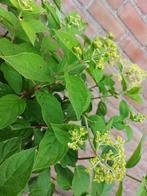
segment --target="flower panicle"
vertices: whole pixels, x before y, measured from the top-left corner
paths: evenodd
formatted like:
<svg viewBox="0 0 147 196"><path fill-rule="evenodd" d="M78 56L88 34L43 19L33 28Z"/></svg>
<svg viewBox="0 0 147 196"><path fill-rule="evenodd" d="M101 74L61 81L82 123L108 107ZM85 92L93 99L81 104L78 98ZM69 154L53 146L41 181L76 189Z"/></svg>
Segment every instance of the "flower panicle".
<svg viewBox="0 0 147 196"><path fill-rule="evenodd" d="M78 150L84 143L87 138L88 131L84 128L82 127L78 128L80 129L76 129L76 128L72 130L69 131L70 135L71 142L68 143L68 147L74 150Z"/></svg>
<svg viewBox="0 0 147 196"><path fill-rule="evenodd" d="M116 181L122 181L126 173L126 158L125 154L124 145L125 141L119 136L117 136L114 140L110 134L106 133L103 134L99 132L97 132L96 138L96 142L98 142L98 148L99 152L101 149L101 153L98 153L97 156L96 156L90 160L91 168L90 166L89 171L93 170L94 172L94 176L93 180L99 183L104 182L108 184L110 184ZM107 150L103 150L107 148L105 147L109 148Z"/></svg>

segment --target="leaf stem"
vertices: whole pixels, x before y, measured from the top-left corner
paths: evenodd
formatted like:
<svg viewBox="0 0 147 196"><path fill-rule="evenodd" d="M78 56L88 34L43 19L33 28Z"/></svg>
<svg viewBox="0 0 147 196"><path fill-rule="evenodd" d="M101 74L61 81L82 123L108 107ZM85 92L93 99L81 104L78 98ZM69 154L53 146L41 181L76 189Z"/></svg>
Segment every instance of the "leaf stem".
<svg viewBox="0 0 147 196"><path fill-rule="evenodd" d="M85 124L88 131L88 141L90 145L92 150L97 157L97 155L96 151L91 141L90 137L89 128L87 120L87 117L86 116L82 116L84 117Z"/></svg>
<svg viewBox="0 0 147 196"><path fill-rule="evenodd" d="M140 183L143 182L141 180L129 174L126 174L127 177L131 178L131 179L136 181Z"/></svg>
<svg viewBox="0 0 147 196"><path fill-rule="evenodd" d="M89 157L79 157L78 160L88 160L94 158L96 156L93 156Z"/></svg>

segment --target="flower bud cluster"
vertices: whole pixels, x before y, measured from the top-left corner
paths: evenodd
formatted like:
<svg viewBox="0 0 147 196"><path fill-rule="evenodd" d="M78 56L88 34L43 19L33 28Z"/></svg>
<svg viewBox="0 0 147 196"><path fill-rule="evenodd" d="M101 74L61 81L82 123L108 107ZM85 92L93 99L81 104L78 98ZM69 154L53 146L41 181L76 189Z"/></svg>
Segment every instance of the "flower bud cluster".
<svg viewBox="0 0 147 196"><path fill-rule="evenodd" d="M110 182L110 184L116 181L122 181L126 173L126 158L124 148L124 143L125 141L120 137L119 136L114 139L110 134L106 133L103 134L99 132L97 132L96 141L98 144L98 152L97 156L96 156L90 160L90 162L91 166L89 170L93 170L94 172L94 181L98 182L99 183L103 182L109 184Z"/></svg>
<svg viewBox="0 0 147 196"><path fill-rule="evenodd" d="M124 71L124 75L129 86L129 88L134 88L132 87L140 86L146 77L147 75L147 73L141 68L136 64L128 64L127 66L126 64Z"/></svg>
<svg viewBox="0 0 147 196"><path fill-rule="evenodd" d="M87 138L88 131L84 128L82 126L81 128L77 129L79 128L76 128L72 130L69 131L70 135L71 142L68 143L68 147L74 150L78 150L84 143Z"/></svg>
<svg viewBox="0 0 147 196"><path fill-rule="evenodd" d="M113 36L109 36L105 38L100 37L96 37L94 41L93 40L94 52L94 56L97 56L98 58L94 60L96 64L96 68L103 70L104 69L106 64L114 65L114 63L118 62L120 58L120 56L117 45L113 42L112 37Z"/></svg>
<svg viewBox="0 0 147 196"><path fill-rule="evenodd" d="M20 7L24 10L30 10L31 12L32 8L32 0L18 0Z"/></svg>
<svg viewBox="0 0 147 196"><path fill-rule="evenodd" d="M131 116L131 120L133 120L135 122L141 122L141 123L145 120L147 119L147 115L142 114L140 113L136 114L132 114Z"/></svg>

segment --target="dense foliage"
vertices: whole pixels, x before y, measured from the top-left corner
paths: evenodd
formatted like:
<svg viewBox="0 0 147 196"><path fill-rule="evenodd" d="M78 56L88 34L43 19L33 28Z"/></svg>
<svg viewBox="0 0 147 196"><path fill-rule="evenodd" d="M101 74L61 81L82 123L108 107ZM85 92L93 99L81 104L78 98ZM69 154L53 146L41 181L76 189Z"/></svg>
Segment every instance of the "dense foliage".
<svg viewBox="0 0 147 196"><path fill-rule="evenodd" d="M136 112L130 104L126 101L126 97L136 102L142 102L141 91L141 86L143 81L146 77L147 73L137 65L131 63L123 58L118 50L117 46L113 40L111 33L105 37L98 36L91 39L84 33L86 26L77 13L72 13L64 17L61 13L61 4L60 0L55 0L51 2L44 0L39 4L32 0L1 0L0 11L0 25L5 32L0 38L0 196L11 196L22 195L25 191L31 196L51 196L59 187L64 191L71 190L73 195L78 196L82 195L103 196L109 195L113 185L119 185L116 195L121 196L123 191L123 181L126 176L141 182L138 192L138 196L147 195L147 180L145 176L140 180L130 175L129 168L133 167L140 161L144 142L144 134L132 155L128 160L126 157L125 148L125 144L133 138L133 130L131 127L131 122L141 122L146 119L146 115ZM109 106L107 100L112 98L119 101L118 112L116 115L110 115ZM123 132L125 136L122 138L119 132ZM86 153L92 150L88 158ZM91 86L89 79L95 85ZM97 94L93 93L94 87ZM94 105L93 100L97 100Z"/></svg>

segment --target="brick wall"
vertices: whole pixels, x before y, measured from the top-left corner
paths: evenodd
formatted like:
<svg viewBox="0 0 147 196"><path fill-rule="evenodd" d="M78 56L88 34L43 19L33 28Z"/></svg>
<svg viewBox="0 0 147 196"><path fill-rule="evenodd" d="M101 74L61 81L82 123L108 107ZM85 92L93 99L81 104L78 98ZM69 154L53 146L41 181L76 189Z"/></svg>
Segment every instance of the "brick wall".
<svg viewBox="0 0 147 196"><path fill-rule="evenodd" d="M62 0L63 4L63 8L62 9L65 14L71 11L77 11L88 24L88 28L86 32L89 36L93 37L97 34L104 35L108 32L112 32L115 36L118 44L123 54L131 60L139 65L143 68L147 70L147 53L146 49L147 45L147 0ZM144 130L147 134L147 122L144 122L141 126L138 124L132 125L134 133L134 137L130 144L126 145L127 156L129 157L132 153L136 147L142 134L140 133ZM147 173L147 141L145 144L143 155L141 160L137 166L127 172L140 178ZM124 184L125 189L124 194L126 196L136 196L137 188L139 184L133 181L126 177ZM136 111L141 112L147 115L147 84L144 82L143 98L144 96L144 104L142 105L137 104L131 101L131 104L135 107ZM118 102L116 102L116 99L109 99L109 114L112 115L117 114L118 110ZM113 190L111 196L115 195ZM117 187L115 185L114 191ZM98 104L95 102L95 106Z"/></svg>

